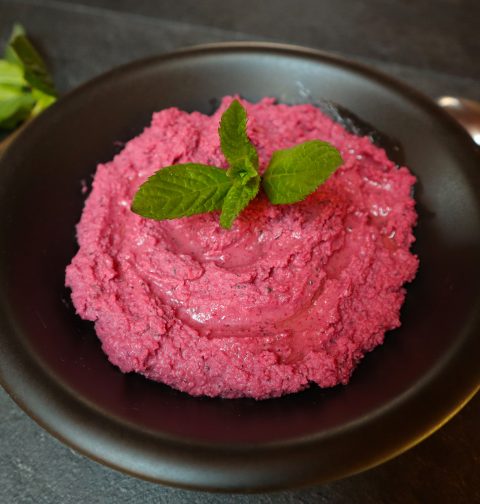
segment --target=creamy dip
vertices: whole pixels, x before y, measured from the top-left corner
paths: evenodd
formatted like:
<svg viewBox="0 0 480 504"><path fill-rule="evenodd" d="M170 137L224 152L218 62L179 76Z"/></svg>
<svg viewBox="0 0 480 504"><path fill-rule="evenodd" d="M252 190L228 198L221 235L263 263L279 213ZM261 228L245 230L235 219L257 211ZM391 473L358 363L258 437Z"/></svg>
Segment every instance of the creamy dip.
<svg viewBox="0 0 480 504"><path fill-rule="evenodd" d="M130 203L139 185L160 168L177 163L194 162L227 167L219 146L218 125L222 113L232 100L227 96L213 117L171 108L154 114L151 125L129 143L111 162L99 165L77 231L80 248L66 272L66 285L71 288L73 302L80 317L94 321L96 332L110 361L124 372L136 372L193 395L265 398L299 391L314 383L324 388L347 383L354 368L364 354L383 342L385 332L399 326L399 312L405 296L404 283L413 279L419 262L409 250L416 217L411 190L416 178L404 167L397 167L371 140L352 135L312 105L284 106L267 97L255 105L242 100L249 117L247 133L259 152L261 172L274 152L314 138L330 142L340 150L345 163L313 194L298 204L273 206L262 194L238 217L230 231L219 227L219 212L160 222L143 218L131 212Z"/></svg>

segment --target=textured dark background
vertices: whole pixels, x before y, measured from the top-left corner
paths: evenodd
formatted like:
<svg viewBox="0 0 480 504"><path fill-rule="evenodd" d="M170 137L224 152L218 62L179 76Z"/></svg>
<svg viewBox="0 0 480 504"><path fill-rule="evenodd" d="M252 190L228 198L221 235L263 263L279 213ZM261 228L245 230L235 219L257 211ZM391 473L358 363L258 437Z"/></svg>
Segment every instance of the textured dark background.
<svg viewBox="0 0 480 504"><path fill-rule="evenodd" d="M141 57L199 43L235 40L264 40L294 43L331 51L368 64L399 78L433 97L449 94L480 100L480 1L476 0L207 0L32 0L28 1L0 0L0 42L3 47L14 21L22 22L47 59L62 93L112 67ZM395 459L367 472L320 487L289 492L251 496L214 495L167 488L128 477L92 462L59 443L34 424L0 388L0 503L92 503L251 503L452 503L480 503L480 398L479 394L448 424L421 444Z"/></svg>

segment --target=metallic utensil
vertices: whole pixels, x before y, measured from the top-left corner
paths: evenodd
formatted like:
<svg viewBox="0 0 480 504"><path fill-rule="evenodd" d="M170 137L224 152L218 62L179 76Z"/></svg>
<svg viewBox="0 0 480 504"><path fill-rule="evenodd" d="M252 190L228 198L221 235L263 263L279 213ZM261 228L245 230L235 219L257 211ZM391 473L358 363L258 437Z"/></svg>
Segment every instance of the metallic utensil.
<svg viewBox="0 0 480 504"><path fill-rule="evenodd" d="M463 126L471 136L476 144L480 146L480 103L473 100L448 96L442 96L437 99L437 103L443 108Z"/></svg>

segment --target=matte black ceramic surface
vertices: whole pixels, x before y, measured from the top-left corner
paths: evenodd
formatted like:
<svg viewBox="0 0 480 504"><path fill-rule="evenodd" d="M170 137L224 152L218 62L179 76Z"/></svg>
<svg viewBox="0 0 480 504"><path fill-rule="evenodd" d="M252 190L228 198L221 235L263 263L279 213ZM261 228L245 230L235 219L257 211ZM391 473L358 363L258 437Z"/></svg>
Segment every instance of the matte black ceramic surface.
<svg viewBox="0 0 480 504"><path fill-rule="evenodd" d="M260 44L227 44L187 50L131 64L92 81L65 97L27 128L0 162L0 375L2 384L23 409L56 436L92 458L129 473L164 483L196 488L252 491L317 483L363 470L403 451L439 427L475 393L480 382L480 156L472 141L448 116L427 99L382 75L332 56L298 48ZM92 326L76 317L64 286L64 269L76 251L75 230L83 205L82 183L89 185L97 163L108 160L148 124L152 111L171 106L211 113L213 99L235 92L254 102L267 94L287 103L314 102L324 99L340 103L402 144L406 163L418 177L416 189L419 217L414 249L422 263L416 280L409 286L400 329L387 334L386 343L364 358L348 386L325 390L314 387L302 393L265 401L194 398L134 375L123 375L104 357Z"/></svg>

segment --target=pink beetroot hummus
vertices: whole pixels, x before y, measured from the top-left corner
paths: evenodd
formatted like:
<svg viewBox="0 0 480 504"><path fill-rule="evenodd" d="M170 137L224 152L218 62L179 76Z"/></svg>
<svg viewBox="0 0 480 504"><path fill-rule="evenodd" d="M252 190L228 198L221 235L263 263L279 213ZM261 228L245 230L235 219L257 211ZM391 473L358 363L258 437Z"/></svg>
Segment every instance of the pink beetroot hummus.
<svg viewBox="0 0 480 504"><path fill-rule="evenodd" d="M96 331L109 360L124 372L134 371L193 395L265 398L299 391L314 383L324 388L347 383L353 370L364 354L383 342L385 332L400 325L399 311L405 296L404 283L413 279L418 265L417 258L409 252L416 215L411 194L415 179L405 167L399 168L367 138L354 137L312 105L277 105L269 97L254 105L243 101L248 113L248 135L259 151L261 170L265 168L273 152L312 139L327 140L339 149L345 162L324 185L300 204L272 206L262 194L235 221L231 231L220 228L218 212L161 222L141 218L129 209L138 186L162 166L190 162L227 166L219 145L218 126L221 115L232 99L227 97L213 117L171 108L154 114L151 125L110 162L99 166L77 230L80 249L66 270L66 285L71 288L74 306L81 317L95 322Z"/></svg>

